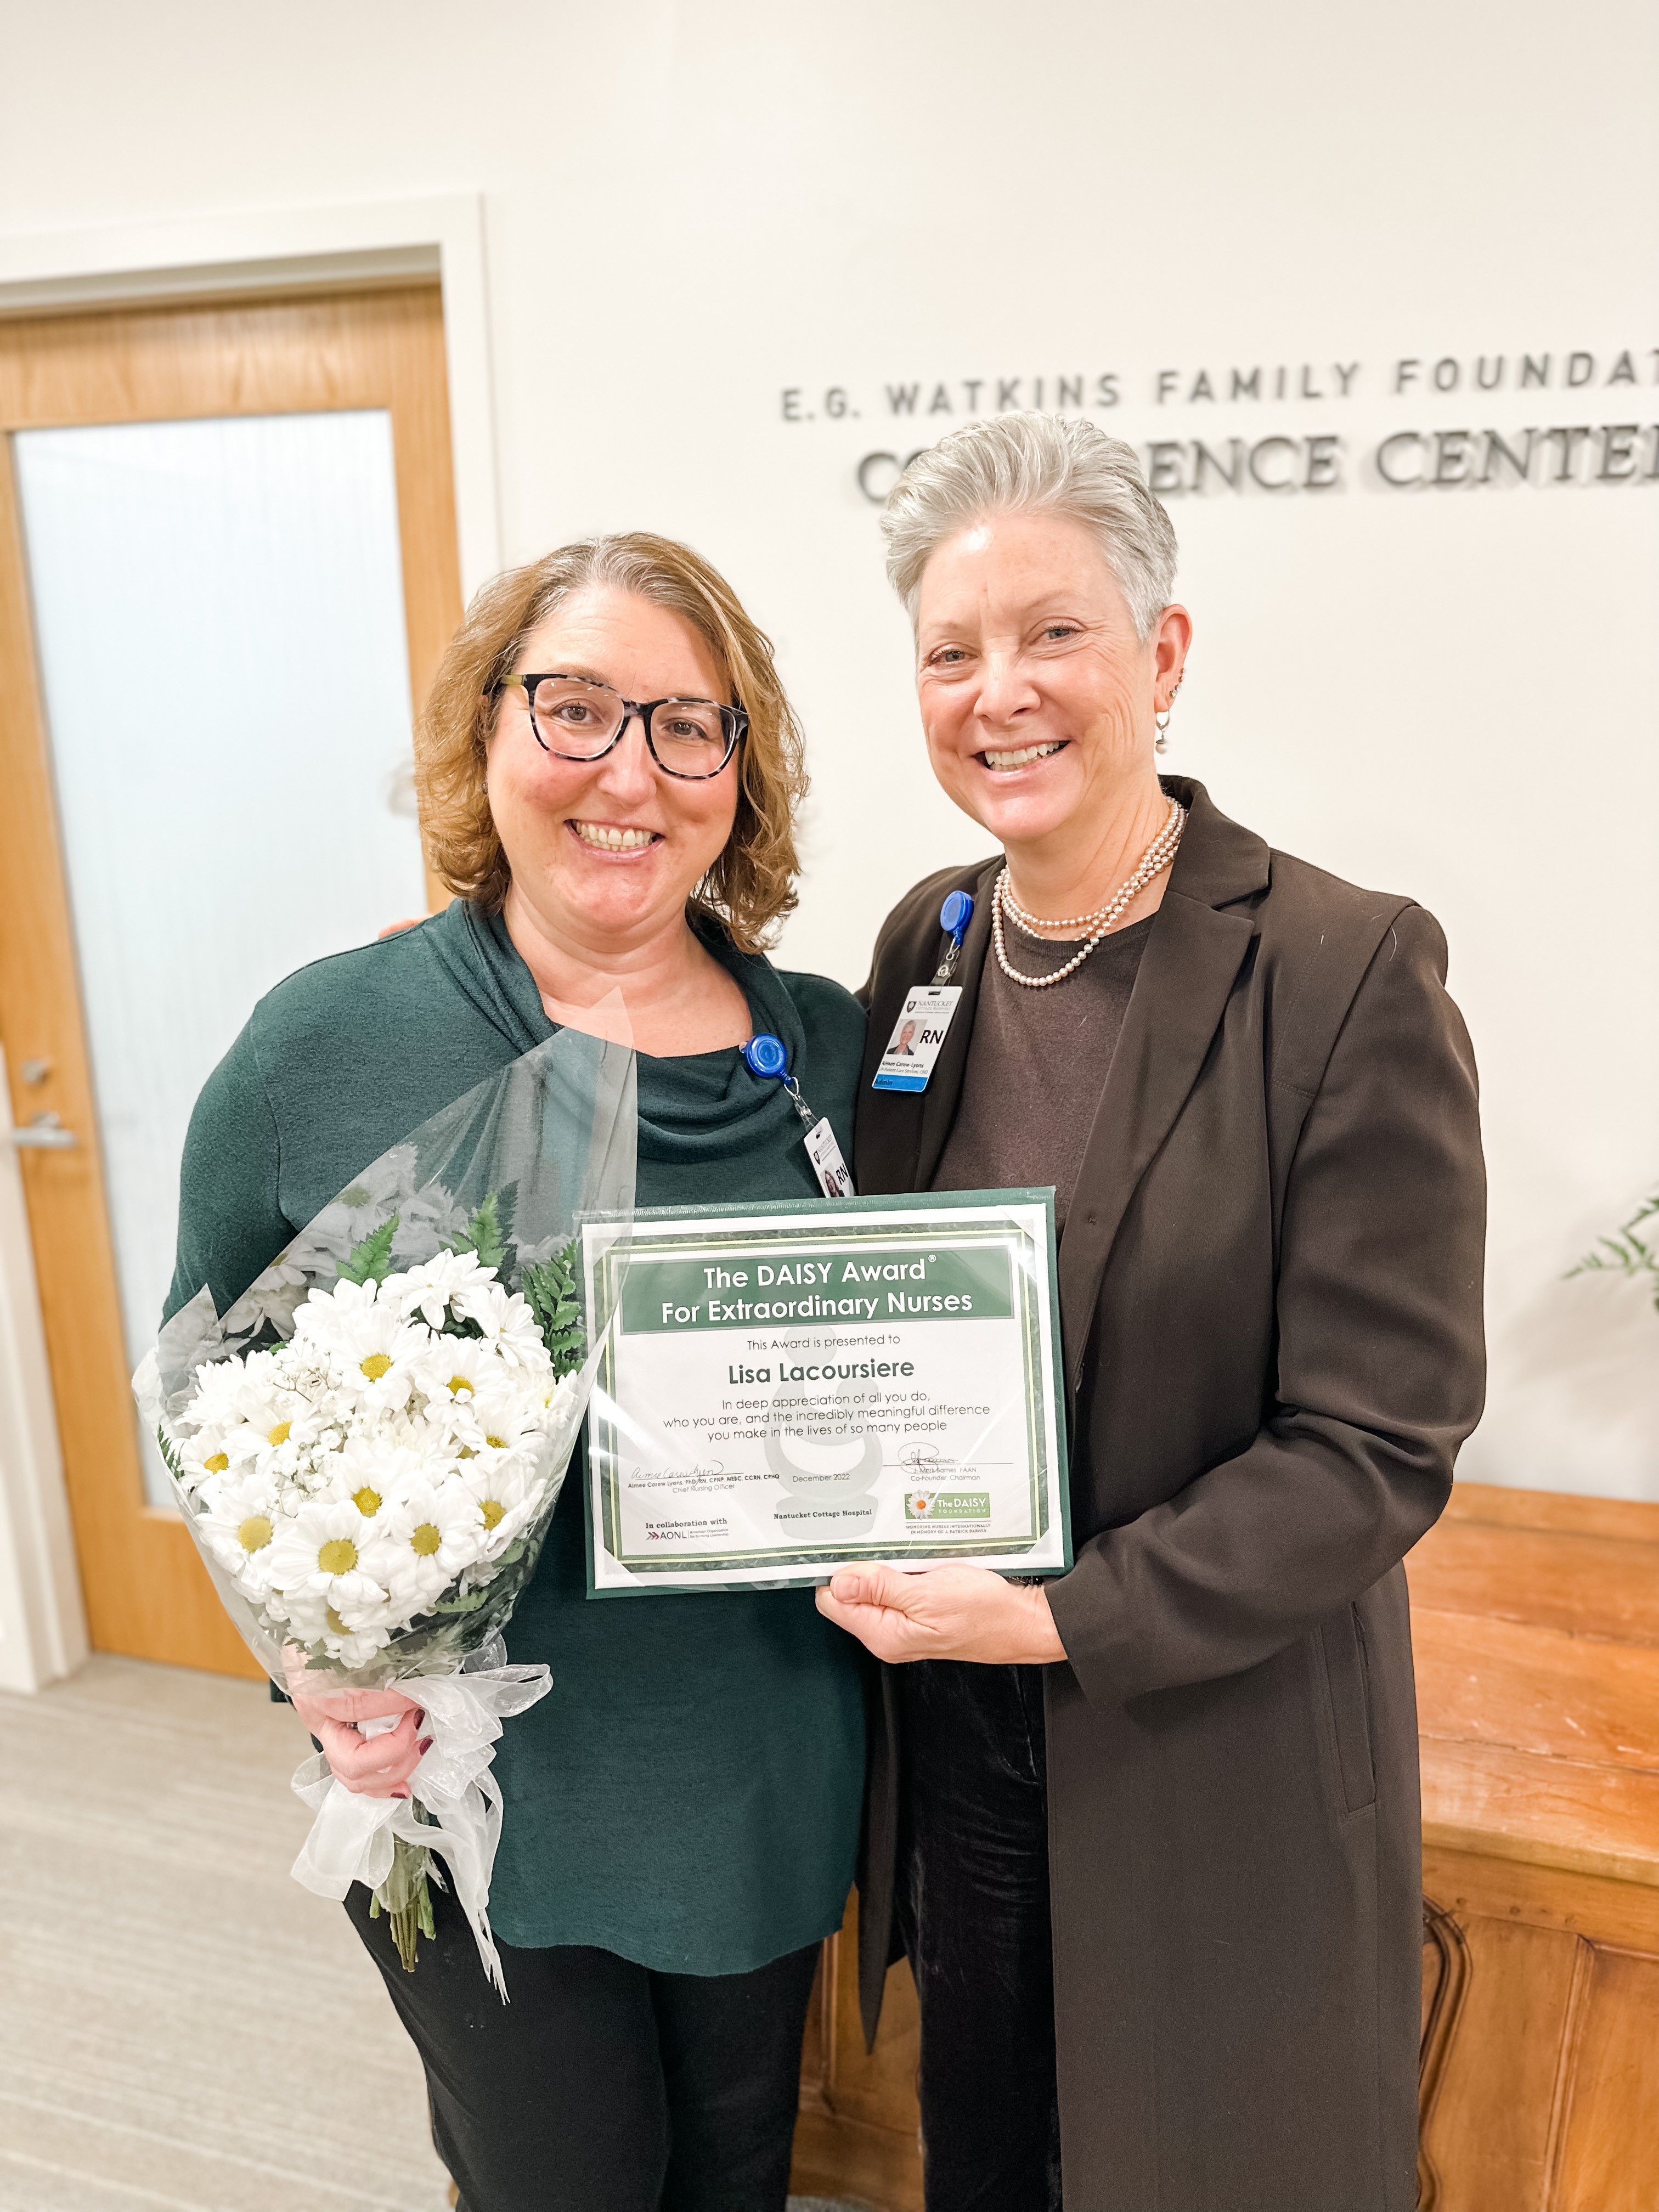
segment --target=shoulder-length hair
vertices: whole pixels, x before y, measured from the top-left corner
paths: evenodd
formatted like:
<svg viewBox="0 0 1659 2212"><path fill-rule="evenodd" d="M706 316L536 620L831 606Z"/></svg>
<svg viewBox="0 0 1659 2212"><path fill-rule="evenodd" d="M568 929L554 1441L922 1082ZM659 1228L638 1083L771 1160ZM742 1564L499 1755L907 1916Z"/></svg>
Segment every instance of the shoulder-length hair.
<svg viewBox="0 0 1659 2212"><path fill-rule="evenodd" d="M498 576L477 592L444 656L416 728L416 785L425 840L433 868L453 892L496 912L505 898L511 873L489 805L485 770L502 685L528 635L567 596L596 585L626 591L682 616L709 647L729 697L747 712L749 729L737 755L738 804L726 845L692 895L692 906L721 921L739 949L755 952L797 902L794 816L807 788L802 731L778 677L769 640L750 618L725 579L689 547L652 533L637 532L586 538Z"/></svg>

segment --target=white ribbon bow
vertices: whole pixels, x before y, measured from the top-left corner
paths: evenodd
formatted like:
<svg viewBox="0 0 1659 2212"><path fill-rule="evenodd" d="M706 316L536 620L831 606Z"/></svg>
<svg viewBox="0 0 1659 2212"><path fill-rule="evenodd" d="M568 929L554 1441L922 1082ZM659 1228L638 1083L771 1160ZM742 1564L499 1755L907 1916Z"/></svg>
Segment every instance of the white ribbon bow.
<svg viewBox="0 0 1659 2212"><path fill-rule="evenodd" d="M398 1681L396 1688L424 1710L430 1747L413 1770L409 1799L379 1798L350 1791L336 1778L321 1753L307 1759L296 1770L291 1787L318 1815L292 1870L295 1878L316 1894L343 1900L354 1880L376 1891L392 1870L395 1838L441 1855L448 1864L457 1898L472 1929L485 1972L505 2001L507 1994L486 1909L502 1820L502 1794L490 1771L503 1719L524 1711L551 1687L549 1666L501 1664L465 1673ZM417 1820L413 1808L416 1799L432 1820Z"/></svg>

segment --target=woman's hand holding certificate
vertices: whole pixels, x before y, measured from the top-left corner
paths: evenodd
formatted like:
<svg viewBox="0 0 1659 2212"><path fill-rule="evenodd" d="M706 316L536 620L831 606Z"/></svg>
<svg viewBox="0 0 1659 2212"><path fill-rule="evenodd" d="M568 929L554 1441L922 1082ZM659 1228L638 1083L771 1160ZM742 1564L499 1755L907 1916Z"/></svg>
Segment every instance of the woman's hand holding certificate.
<svg viewBox="0 0 1659 2212"><path fill-rule="evenodd" d="M896 1664L926 1659L961 1659L996 1665L1039 1664L1063 1661L1066 1655L1042 1587L1022 1588L981 1568L946 1565L916 1573L877 1565L839 1570L816 1597L819 1612L860 1640L879 1660Z"/></svg>

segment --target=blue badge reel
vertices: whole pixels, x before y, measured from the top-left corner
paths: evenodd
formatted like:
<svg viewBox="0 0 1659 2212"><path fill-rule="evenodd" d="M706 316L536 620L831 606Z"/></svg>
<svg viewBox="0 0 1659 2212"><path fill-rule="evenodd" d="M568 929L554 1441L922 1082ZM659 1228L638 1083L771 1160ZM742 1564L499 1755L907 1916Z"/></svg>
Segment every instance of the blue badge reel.
<svg viewBox="0 0 1659 2212"><path fill-rule="evenodd" d="M915 987L907 993L872 1083L873 1090L912 1092L925 1091L962 996L962 988L950 982L959 960L963 937L975 908L972 896L963 890L949 893L941 908L939 921L947 940L930 985Z"/></svg>
<svg viewBox="0 0 1659 2212"><path fill-rule="evenodd" d="M762 1032L751 1038L741 1049L745 1064L757 1079L780 1080L805 1126L804 1144L821 1188L827 1198L841 1198L856 1194L852 1176L843 1158L828 1116L816 1117L800 1092L797 1079L789 1073L787 1050L781 1040L772 1033Z"/></svg>

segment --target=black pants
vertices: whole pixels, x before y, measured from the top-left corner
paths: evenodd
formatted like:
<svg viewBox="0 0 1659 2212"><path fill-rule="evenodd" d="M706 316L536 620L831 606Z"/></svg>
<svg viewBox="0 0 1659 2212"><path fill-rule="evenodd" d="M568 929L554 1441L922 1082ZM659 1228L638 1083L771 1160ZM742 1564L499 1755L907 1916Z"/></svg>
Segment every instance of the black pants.
<svg viewBox="0 0 1659 2212"><path fill-rule="evenodd" d="M1047 1785L1042 1668L922 1661L899 1668L904 1776L898 1897L899 1924L918 1989L921 2021L920 2085L927 2212L1060 2212L1060 2189L1048 1853Z"/></svg>
<svg viewBox="0 0 1659 2212"><path fill-rule="evenodd" d="M346 1905L425 2064L436 2148L459 2186L463 2212L784 2212L788 2185L804 2024L819 1947L813 1945L748 1973L710 1978L650 1972L598 1948L500 1948L512 2002L504 2005L485 1978L471 1932L450 1894L432 1890L438 1939L422 1942L415 1972L404 1972L385 1918L369 1919L368 1890L354 1884Z"/></svg>

